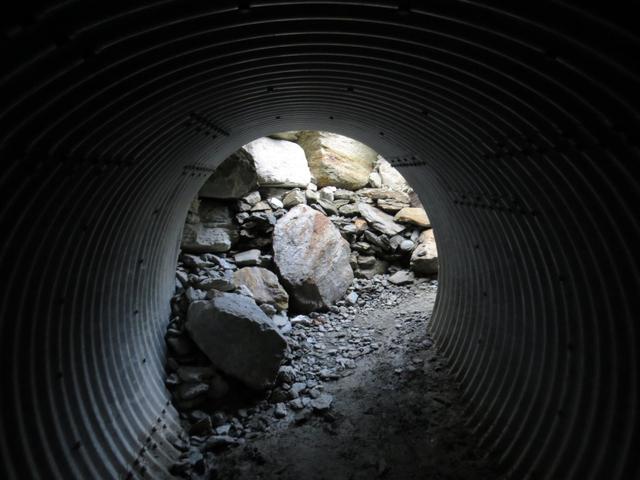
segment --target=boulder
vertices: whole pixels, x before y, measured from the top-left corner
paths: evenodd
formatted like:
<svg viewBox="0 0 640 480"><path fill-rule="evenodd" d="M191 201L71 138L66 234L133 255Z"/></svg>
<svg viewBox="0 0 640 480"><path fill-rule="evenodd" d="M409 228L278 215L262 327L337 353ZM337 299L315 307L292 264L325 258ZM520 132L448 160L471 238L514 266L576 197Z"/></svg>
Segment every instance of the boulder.
<svg viewBox="0 0 640 480"><path fill-rule="evenodd" d="M233 281L236 286L245 285L251 292L255 301L259 305L265 304L272 305L278 311L288 310L289 296L280 283L277 276L272 272L264 268L258 267L244 267L233 273Z"/></svg>
<svg viewBox="0 0 640 480"><path fill-rule="evenodd" d="M381 178L381 183L383 187L387 187L395 191L408 193L412 191L411 187L407 183L403 176L382 157L378 155L378 172Z"/></svg>
<svg viewBox="0 0 640 480"><path fill-rule="evenodd" d="M244 150L250 155L254 162L259 186L288 187L305 187L310 183L311 177L304 150L298 145L292 142L264 137L243 146Z"/></svg>
<svg viewBox="0 0 640 480"><path fill-rule="evenodd" d="M370 227L380 232L390 236L395 235L405 230L405 226L399 224L394 221L393 217L370 205L363 202L358 203L360 213L365 219Z"/></svg>
<svg viewBox="0 0 640 480"><path fill-rule="evenodd" d="M319 309L325 309L344 296L353 279L353 272L349 264L350 249L348 244L342 237L337 227L324 215L306 205L298 205L277 221L273 238L274 261L278 269L284 285L290 295L290 302L293 308L300 312L309 312Z"/></svg>
<svg viewBox="0 0 640 480"><path fill-rule="evenodd" d="M408 223L424 228L430 228L430 222L424 209L421 208L409 207L402 208L394 217L394 221L402 223Z"/></svg>
<svg viewBox="0 0 640 480"><path fill-rule="evenodd" d="M231 293L219 293L210 301L193 302L189 307L186 324L187 331L196 344L217 369L255 389L264 389L274 382L286 349L287 343L273 323L249 297Z"/></svg>
<svg viewBox="0 0 640 480"><path fill-rule="evenodd" d="M438 260L437 249L432 229L421 232L418 243L411 256L410 263L410 267L416 274L427 275L437 274L438 270Z"/></svg>
<svg viewBox="0 0 640 480"><path fill-rule="evenodd" d="M253 160L244 149L240 149L226 159L216 168L214 172L207 180L201 189L198 195L205 198L222 199L238 199L250 192L257 184L258 177Z"/></svg>
<svg viewBox="0 0 640 480"><path fill-rule="evenodd" d="M329 132L305 131L299 134L298 142L305 152L311 172L320 187L327 186L333 186L350 190L355 190L366 186L369 181L369 176L373 169L377 158L376 152L356 140Z"/></svg>

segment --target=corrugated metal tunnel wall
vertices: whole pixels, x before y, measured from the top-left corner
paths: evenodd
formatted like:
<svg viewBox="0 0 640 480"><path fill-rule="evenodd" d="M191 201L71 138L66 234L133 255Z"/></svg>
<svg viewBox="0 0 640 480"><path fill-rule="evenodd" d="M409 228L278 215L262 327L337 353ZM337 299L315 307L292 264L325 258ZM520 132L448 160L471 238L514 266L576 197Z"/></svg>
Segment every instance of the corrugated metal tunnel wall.
<svg viewBox="0 0 640 480"><path fill-rule="evenodd" d="M639 222L640 191L638 174L640 45L634 16L607 3L592 11L571 2L453 1L166 1L22 2L1 7L0 135L1 321L1 450L2 478L159 478L174 453L165 440L177 426L163 383L164 336L180 231L188 203L217 162L244 143L266 133L296 128L325 129L353 136L379 150L407 177L425 202L436 232L443 267L433 329L468 400L469 423L512 478L637 479L638 408Z"/></svg>

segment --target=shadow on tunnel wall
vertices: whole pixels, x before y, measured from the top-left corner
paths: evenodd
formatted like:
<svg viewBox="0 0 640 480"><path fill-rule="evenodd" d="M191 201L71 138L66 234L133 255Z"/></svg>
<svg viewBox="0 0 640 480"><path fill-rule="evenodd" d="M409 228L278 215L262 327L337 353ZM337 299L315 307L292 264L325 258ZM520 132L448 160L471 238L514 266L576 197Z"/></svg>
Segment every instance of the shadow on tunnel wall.
<svg viewBox="0 0 640 480"><path fill-rule="evenodd" d="M562 3L386 1L325 3L305 0L274 3L259 1L186 2L18 3L1 6L0 143L1 319L0 457L4 478L158 478L174 454L168 442L178 426L162 383L163 332L173 280L180 230L189 202L214 166L240 145L270 132L300 128L336 131L371 145L396 166L425 201L441 247L440 291L433 331L468 399L468 422L513 478L639 478L639 465L631 447L638 444L638 267L640 179L634 169L639 159L639 37L630 8L604 4L591 8L572 1Z"/></svg>

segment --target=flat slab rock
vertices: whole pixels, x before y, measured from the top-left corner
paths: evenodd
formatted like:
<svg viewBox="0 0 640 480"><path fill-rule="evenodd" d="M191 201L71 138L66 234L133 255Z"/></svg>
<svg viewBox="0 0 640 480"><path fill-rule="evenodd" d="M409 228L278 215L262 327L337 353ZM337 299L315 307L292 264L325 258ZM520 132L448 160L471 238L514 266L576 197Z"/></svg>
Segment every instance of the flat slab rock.
<svg viewBox="0 0 640 480"><path fill-rule="evenodd" d="M359 210L370 226L382 233L392 236L400 233L405 230L405 226L395 222L393 217L370 205L363 202L358 204Z"/></svg>
<svg viewBox="0 0 640 480"><path fill-rule="evenodd" d="M193 340L201 350L219 370L239 380L253 389L264 389L273 383L286 350L287 343L272 322L250 297L232 293L219 293L209 301L196 301L190 305L187 316L186 329Z"/></svg>

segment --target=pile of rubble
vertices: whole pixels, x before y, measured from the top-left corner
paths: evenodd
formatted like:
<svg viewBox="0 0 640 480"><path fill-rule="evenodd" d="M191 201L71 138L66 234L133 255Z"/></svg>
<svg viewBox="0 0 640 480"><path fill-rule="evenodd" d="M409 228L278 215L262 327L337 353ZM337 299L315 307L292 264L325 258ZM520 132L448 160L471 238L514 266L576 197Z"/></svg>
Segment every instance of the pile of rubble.
<svg viewBox="0 0 640 480"><path fill-rule="evenodd" d="M217 456L227 449L242 445L246 447L251 440L286 428L291 425L301 425L316 418L324 422L332 422L333 395L326 390L329 384L352 374L360 362L383 347L388 335L384 329L374 323L361 326L355 320L400 306L407 296L415 295L413 289L417 286L436 289L436 280L406 278L408 272L401 270L392 275L385 274L369 279L355 279L345 296L326 312L314 312L287 317L284 313L274 315L274 330L263 323L265 338L251 337L251 330L244 325L232 325L237 321L244 323L261 315L251 305L251 298L241 293L226 293L209 295L214 301L212 308L196 299L190 308L185 300L205 278L219 279L220 263L225 264L225 260L211 253L198 256L182 254L178 275L180 286L172 302L174 317L167 338L170 348L167 383L183 421L185 434L174 439L174 446L183 453L170 472L185 478L206 478L217 469ZM223 326L232 329L214 344L214 339L202 339L198 324L191 326L193 311L197 311L196 322L204 320L199 314L203 308L220 309L228 320ZM244 310L242 318L229 313L229 299L237 303L235 311ZM276 374L269 385L263 384L267 370ZM403 329L408 320L397 318L393 327ZM395 372L416 370L414 364L408 364ZM234 335L234 348L227 348L228 334ZM242 356L251 356L251 368L245 369L249 364ZM281 341L287 343L280 356L279 350ZM402 279L399 284L391 283L394 276ZM263 389L248 388L249 384Z"/></svg>
<svg viewBox="0 0 640 480"><path fill-rule="evenodd" d="M399 288L414 281L414 275L431 275L437 273L437 254L428 218L404 179L371 149L351 139L322 132L286 132L286 139L262 138L242 148L219 166L192 204L185 225L166 340L169 347L166 382L189 435L174 442L184 455L171 471L175 474L194 478L207 472L217 451L239 443L270 428L274 421L303 421L310 415L327 413L334 399L323 390L323 383L340 378L354 368L357 359L380 348L371 331L360 331L351 325L354 314L366 308L384 308L385 302L397 302Z"/></svg>

